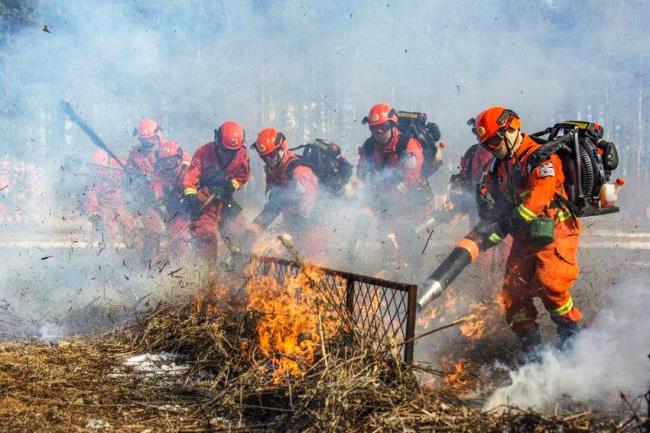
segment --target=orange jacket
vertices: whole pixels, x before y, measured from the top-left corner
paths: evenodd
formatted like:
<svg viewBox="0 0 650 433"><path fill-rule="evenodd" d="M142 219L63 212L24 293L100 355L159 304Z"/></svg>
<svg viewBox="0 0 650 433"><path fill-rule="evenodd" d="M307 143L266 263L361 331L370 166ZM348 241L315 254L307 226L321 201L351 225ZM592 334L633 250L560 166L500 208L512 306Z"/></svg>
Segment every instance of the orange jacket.
<svg viewBox="0 0 650 433"><path fill-rule="evenodd" d="M312 216L312 211L316 202L318 190L318 179L310 167L294 163L298 158L292 151L286 151L281 165L273 169L265 168L266 176L266 188L268 195L268 200L263 209L254 222L264 229L270 225L277 216L283 214L284 220L289 224L301 224Z"/></svg>
<svg viewBox="0 0 650 433"><path fill-rule="evenodd" d="M394 178L396 183L403 182L405 186L415 188L419 186L423 183L422 174L422 168L424 159L422 148L419 142L413 138L409 139L402 155L399 155L397 147L399 140L401 134L397 128L393 128L393 135L390 141L384 146L377 144L371 136L359 149L360 157L357 169L357 174L360 179L367 180L371 177L388 168L394 168L400 176Z"/></svg>
<svg viewBox="0 0 650 433"><path fill-rule="evenodd" d="M579 231L579 224L568 224L571 214L556 197L560 196L567 199L563 186L565 178L560 158L556 154L552 154L548 160L542 163L530 172L528 168L528 157L541 146L527 135L523 135L521 145L511 160L503 161L497 161L496 172L492 169L486 172L483 184L490 193L503 205L516 207L516 213L524 222L529 223L540 216L547 216L555 221L556 226L561 225L575 227L570 232ZM512 235L522 234L521 229Z"/></svg>
<svg viewBox="0 0 650 433"><path fill-rule="evenodd" d="M215 142L210 142L199 147L192 158L191 163L184 175L182 182L185 195L198 193L199 188L205 193L209 194L210 190L225 184L231 182L235 190L240 188L250 179L250 164L247 149L243 146L233 153L224 160L217 151Z"/></svg>

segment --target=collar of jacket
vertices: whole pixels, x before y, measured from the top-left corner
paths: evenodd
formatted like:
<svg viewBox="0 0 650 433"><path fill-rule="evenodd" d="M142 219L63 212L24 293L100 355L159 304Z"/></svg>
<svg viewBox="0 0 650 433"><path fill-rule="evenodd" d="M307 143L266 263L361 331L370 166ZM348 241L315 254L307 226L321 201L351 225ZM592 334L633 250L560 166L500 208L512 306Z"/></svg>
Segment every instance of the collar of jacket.
<svg viewBox="0 0 650 433"><path fill-rule="evenodd" d="M522 134L522 140L521 144L514 155L509 161L518 160L525 154L526 154L531 147L536 145L537 143L533 140L526 134Z"/></svg>

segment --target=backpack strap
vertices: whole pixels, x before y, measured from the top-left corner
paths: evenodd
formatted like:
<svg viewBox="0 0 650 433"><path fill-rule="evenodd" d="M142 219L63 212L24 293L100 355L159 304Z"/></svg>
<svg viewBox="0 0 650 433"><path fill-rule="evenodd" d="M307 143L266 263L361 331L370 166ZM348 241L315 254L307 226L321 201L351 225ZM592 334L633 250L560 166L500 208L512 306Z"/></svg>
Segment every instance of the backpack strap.
<svg viewBox="0 0 650 433"><path fill-rule="evenodd" d="M221 168L214 173L208 178L206 182L208 187L213 186L213 187L217 185L221 179L221 176L226 173L230 165L238 155L239 151L233 153L230 157L227 162L224 162L222 158L215 145L213 146L213 150L217 159L221 166Z"/></svg>
<svg viewBox="0 0 650 433"><path fill-rule="evenodd" d="M399 160L402 161L404 155L409 141L413 136L411 129L412 125L407 131L401 133L398 142L396 146L396 152Z"/></svg>
<svg viewBox="0 0 650 433"><path fill-rule="evenodd" d="M367 163L373 166L376 166L374 159L374 141L371 136L362 144L361 148L361 152L366 162Z"/></svg>
<svg viewBox="0 0 650 433"><path fill-rule="evenodd" d="M559 138L542 144L530 154L527 164L528 173L530 173L541 164L549 159L553 153L556 153L561 147L565 145L565 142L573 140L573 134L567 134Z"/></svg>

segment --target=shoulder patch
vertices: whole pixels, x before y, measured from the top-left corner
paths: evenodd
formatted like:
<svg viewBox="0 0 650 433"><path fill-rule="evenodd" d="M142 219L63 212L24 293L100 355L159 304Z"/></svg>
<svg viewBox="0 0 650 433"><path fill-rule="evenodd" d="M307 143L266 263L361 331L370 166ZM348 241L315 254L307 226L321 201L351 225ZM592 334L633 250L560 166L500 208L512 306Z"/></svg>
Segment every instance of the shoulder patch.
<svg viewBox="0 0 650 433"><path fill-rule="evenodd" d="M549 161L542 164L538 167L540 177L542 178L555 176L555 173L554 168L552 162Z"/></svg>

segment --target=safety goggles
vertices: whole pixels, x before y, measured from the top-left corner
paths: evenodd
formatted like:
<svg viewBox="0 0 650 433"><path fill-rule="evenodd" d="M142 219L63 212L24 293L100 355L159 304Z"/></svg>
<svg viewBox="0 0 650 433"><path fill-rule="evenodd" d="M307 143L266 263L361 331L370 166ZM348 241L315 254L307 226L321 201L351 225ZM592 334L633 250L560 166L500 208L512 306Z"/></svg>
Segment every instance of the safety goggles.
<svg viewBox="0 0 650 433"><path fill-rule="evenodd" d="M391 127L391 125L387 122L377 125L369 126L371 133L376 133L382 135L388 133Z"/></svg>
<svg viewBox="0 0 650 433"><path fill-rule="evenodd" d="M480 143L482 147L489 151L493 151L498 148L501 143L504 139L505 135L505 130L499 130L494 135L484 142Z"/></svg>
<svg viewBox="0 0 650 433"><path fill-rule="evenodd" d="M266 165L270 166L271 167L276 166L279 161L280 157L280 149L277 149L277 150L267 155L260 156L260 157Z"/></svg>

